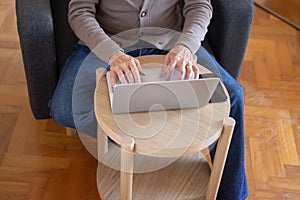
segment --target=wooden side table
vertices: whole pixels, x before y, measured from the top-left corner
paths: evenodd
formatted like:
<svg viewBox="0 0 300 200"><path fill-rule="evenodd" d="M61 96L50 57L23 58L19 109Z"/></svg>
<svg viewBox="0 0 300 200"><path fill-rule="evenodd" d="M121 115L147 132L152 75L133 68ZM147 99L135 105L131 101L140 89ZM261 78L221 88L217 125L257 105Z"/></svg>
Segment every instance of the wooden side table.
<svg viewBox="0 0 300 200"><path fill-rule="evenodd" d="M98 157L100 161L98 166L97 175L98 190L101 197L106 200L117 199L173 199L200 199L206 197L206 199L215 199L222 173L228 150L235 121L229 117L230 105L229 98L224 102L209 104L203 108L165 111L163 112L150 112L113 115L111 111L105 74L97 70L97 85L94 98L95 104L95 112L98 124ZM199 152L215 142L219 137L219 141L216 154L214 164L211 171L204 157L200 159ZM163 56L143 56L138 58L145 69L148 67L156 68L158 63L162 63ZM147 159L156 157L163 161L169 158L176 158L172 162L156 170L156 166L151 170L144 170L139 171L140 168L151 166L152 162ZM138 161L139 166L135 166L135 160L138 155L146 156ZM107 143L109 137L116 143ZM115 166L108 164L112 161L115 161ZM200 68L200 71L205 73L205 68Z"/></svg>

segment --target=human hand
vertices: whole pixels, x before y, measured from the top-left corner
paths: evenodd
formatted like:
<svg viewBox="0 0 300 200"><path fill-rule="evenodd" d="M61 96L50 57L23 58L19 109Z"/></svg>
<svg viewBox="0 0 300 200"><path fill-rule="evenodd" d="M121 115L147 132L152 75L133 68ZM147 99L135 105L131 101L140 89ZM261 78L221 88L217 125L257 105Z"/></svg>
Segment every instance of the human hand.
<svg viewBox="0 0 300 200"><path fill-rule="evenodd" d="M110 76L112 87L114 87L119 79L122 84L127 83L139 83L141 82L140 75L145 75L145 74L142 69L140 63L137 59L130 56L121 51L119 51L114 54L113 54L109 60L110 68L111 73Z"/></svg>
<svg viewBox="0 0 300 200"><path fill-rule="evenodd" d="M197 79L199 76L199 70L197 66L196 67L196 62L193 55L189 49L183 45L176 45L175 47L171 49L169 53L165 56L163 64L164 66L162 69L160 74L163 75L167 74L167 76L166 80L170 80L175 69L177 66L179 72L178 76L178 80ZM190 77L192 73L193 73L193 77Z"/></svg>

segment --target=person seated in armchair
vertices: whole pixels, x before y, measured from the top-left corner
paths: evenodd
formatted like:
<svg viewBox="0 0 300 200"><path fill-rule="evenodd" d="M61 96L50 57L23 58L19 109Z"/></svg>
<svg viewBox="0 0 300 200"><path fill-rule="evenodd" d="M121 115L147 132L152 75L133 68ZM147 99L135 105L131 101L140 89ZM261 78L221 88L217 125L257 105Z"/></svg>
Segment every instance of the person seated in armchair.
<svg viewBox="0 0 300 200"><path fill-rule="evenodd" d="M248 195L244 161L244 121L243 114L244 110L243 91L241 86L214 58L201 44L204 39L213 12L210 0L184 0L184 6L180 10L179 0L164 0L160 1L140 0L110 0L106 1L96 0L71 0L69 4L69 12L68 16L71 27L76 35L80 40L73 53L69 58L66 63L53 96L49 103L52 118L59 124L76 128L72 106L73 89L76 77L84 63L90 63L90 65L104 66L111 71L112 86L118 80L122 83L140 82L140 76L145 74L139 62L135 57L143 55L164 54L165 56L161 74L165 74L168 80L176 68L179 72L178 79L187 79L193 71L193 78L198 78L199 73L195 62L204 66L217 73L229 92L231 107L230 116L237 120L226 162L217 198L221 200L244 200ZM84 109L91 110L86 117L92 127L96 128L96 120L93 111L93 95L96 81L95 68L91 67L84 81L83 89L77 88L79 92L78 98L90 98L90 104ZM164 46L168 33L166 33L166 37L149 37L151 33L141 34L139 28L156 27L180 32L183 36L171 44L175 45L167 51L168 47ZM136 28L138 41L144 41L131 51L127 50L110 37ZM212 158L214 157L215 147L211 151ZM147 48L141 48L145 43Z"/></svg>

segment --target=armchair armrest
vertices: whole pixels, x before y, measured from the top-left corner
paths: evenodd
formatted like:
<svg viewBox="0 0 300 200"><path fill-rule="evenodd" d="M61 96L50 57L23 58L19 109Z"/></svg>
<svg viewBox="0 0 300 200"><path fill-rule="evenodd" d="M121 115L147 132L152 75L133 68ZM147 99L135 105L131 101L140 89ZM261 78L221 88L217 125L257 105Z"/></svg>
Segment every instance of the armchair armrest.
<svg viewBox="0 0 300 200"><path fill-rule="evenodd" d="M206 36L210 46L216 59L234 78L238 77L245 53L253 17L253 9L254 7L253 0L211 0L213 8L213 17L209 26L207 36Z"/></svg>
<svg viewBox="0 0 300 200"><path fill-rule="evenodd" d="M16 0L17 25L20 41L23 60L27 82L29 96L31 108L36 119L43 119L49 117L48 101L51 97L56 85L58 78L58 70L56 60L55 40L53 26L50 2L49 0L41 0L37 1L33 0Z"/></svg>

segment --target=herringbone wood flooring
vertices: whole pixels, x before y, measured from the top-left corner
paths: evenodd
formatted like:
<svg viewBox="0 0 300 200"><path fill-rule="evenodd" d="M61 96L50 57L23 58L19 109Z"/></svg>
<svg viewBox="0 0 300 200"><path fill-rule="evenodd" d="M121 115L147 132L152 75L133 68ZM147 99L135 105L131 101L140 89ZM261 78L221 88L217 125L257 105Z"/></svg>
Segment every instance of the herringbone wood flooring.
<svg viewBox="0 0 300 200"><path fill-rule="evenodd" d="M245 95L245 126L246 148L246 158L247 176L249 184L250 194L249 199L300 199L300 32L267 13L256 7L254 21L247 51L240 78L240 81L244 87Z"/></svg>
<svg viewBox="0 0 300 200"><path fill-rule="evenodd" d="M261 10L256 7L254 23L240 79L245 91L245 111L246 163L250 194L248 199L300 199L300 84L300 33L284 23ZM14 0L1 0L0 5L0 157L0 199L47 199L51 200L64 199L99 199L96 188L96 172L97 162L84 148L78 137L67 137L64 128L57 125L51 120L38 121L34 120L29 107L26 84L16 26Z"/></svg>

